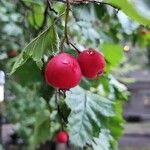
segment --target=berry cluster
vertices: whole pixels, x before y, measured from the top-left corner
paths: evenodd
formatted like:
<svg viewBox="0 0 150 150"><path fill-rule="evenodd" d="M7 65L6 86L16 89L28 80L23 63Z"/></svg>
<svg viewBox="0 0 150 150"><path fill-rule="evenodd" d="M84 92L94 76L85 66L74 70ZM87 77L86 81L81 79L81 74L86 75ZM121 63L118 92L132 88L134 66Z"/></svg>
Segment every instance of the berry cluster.
<svg viewBox="0 0 150 150"><path fill-rule="evenodd" d="M74 87L79 84L81 79L82 75L87 78L91 79L95 79L96 78L104 72L105 62L103 55L95 50L89 49L80 52L77 58L74 58L72 55L65 53L64 52L57 55L50 60L46 66L45 73L45 78L49 85L50 85L55 88L65 90L67 90Z"/></svg>

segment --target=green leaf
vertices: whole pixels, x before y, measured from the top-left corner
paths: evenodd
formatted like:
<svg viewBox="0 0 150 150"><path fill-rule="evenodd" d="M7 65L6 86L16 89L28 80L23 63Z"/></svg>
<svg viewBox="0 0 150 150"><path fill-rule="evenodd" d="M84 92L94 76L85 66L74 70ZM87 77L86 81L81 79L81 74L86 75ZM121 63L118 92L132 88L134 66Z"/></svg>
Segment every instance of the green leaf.
<svg viewBox="0 0 150 150"><path fill-rule="evenodd" d="M116 112L115 116L110 118L105 118L108 120L104 122L105 129L106 128L110 130L110 133L112 137L111 143L111 147L114 148L117 146L119 138L122 136L124 129L124 124L125 122L122 116L122 112L123 102L122 102L118 100L115 103L115 112Z"/></svg>
<svg viewBox="0 0 150 150"><path fill-rule="evenodd" d="M98 138L94 138L92 142L92 146L93 150L110 150L111 145L110 144L111 138L110 131L105 129L101 129L101 131Z"/></svg>
<svg viewBox="0 0 150 150"><path fill-rule="evenodd" d="M40 27L41 27L42 24L44 19L44 7L43 9L42 5L38 5L36 4L35 6L35 3L32 7L32 11L30 11L28 17L30 24L34 27L38 29Z"/></svg>
<svg viewBox="0 0 150 150"><path fill-rule="evenodd" d="M105 43L100 46L102 46L102 50L106 60L107 64L113 67L119 64L120 62L121 64L121 62L124 57L123 53L123 49L120 45L116 44Z"/></svg>
<svg viewBox="0 0 150 150"><path fill-rule="evenodd" d="M48 54L49 56L54 54L55 53L59 50L59 39L56 31L54 25L53 25L48 28L48 29L43 32L37 37L33 40L26 46L22 52L18 57L16 61L13 66L12 71L11 69L10 75L12 74L30 58L32 58L36 63L40 69L43 65L42 60L44 54Z"/></svg>
<svg viewBox="0 0 150 150"><path fill-rule="evenodd" d="M149 17L145 17L147 16L141 12L141 9L137 8L136 3L138 3L134 0L135 1L131 0L133 1L123 0L116 0L118 1L114 0L106 0L106 2L115 6L119 8L127 15L134 20L141 24L146 25L150 25L150 21Z"/></svg>
<svg viewBox="0 0 150 150"><path fill-rule="evenodd" d="M104 120L103 117L110 117L114 116L113 102L101 96L97 95L85 90L80 87L75 87L77 88L73 88L70 92L67 93L66 102L70 109L71 109L71 113L68 120L68 125L67 125L69 132L70 141L74 146L81 147L83 148L86 144L87 143L93 139L93 137L97 137L99 134L101 126Z"/></svg>
<svg viewBox="0 0 150 150"><path fill-rule="evenodd" d="M48 140L50 136L50 115L49 111L45 109L45 110L40 111L36 113L36 119L34 127L34 132L32 136L31 137L31 149L35 149L38 145L39 147L39 144L46 142L46 140Z"/></svg>
<svg viewBox="0 0 150 150"><path fill-rule="evenodd" d="M24 65L24 67L20 67L16 72L15 74L19 80L19 83L24 86L26 85L26 86L35 84L35 82L43 81L42 80L43 78L41 73L39 69L35 63L34 61L33 63L33 61L29 59ZM31 68L32 65L32 70Z"/></svg>

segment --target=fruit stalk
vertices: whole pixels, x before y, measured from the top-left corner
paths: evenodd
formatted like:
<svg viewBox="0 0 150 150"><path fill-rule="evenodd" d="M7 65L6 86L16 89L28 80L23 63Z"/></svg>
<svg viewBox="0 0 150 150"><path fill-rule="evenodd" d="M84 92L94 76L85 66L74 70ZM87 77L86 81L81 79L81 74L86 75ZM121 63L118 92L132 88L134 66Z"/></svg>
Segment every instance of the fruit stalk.
<svg viewBox="0 0 150 150"><path fill-rule="evenodd" d="M66 2L66 11L65 24L65 29L64 33L65 35L66 43L69 44L68 35L68 27L67 26L69 14L70 9L70 5L69 0L66 0L67 4Z"/></svg>
<svg viewBox="0 0 150 150"><path fill-rule="evenodd" d="M60 90L56 89L55 96L55 100L57 107L57 109L60 121L61 127L62 132L64 129L64 125L63 127L64 120L65 120L60 108L58 100L59 102L60 98Z"/></svg>
<svg viewBox="0 0 150 150"><path fill-rule="evenodd" d="M60 48L61 52L64 52L63 48L64 46L64 42L66 42L69 46L68 32L68 26L67 26L69 14L70 9L70 5L69 0L66 0L66 6L65 15L66 13L65 19L65 23L64 36L61 41Z"/></svg>

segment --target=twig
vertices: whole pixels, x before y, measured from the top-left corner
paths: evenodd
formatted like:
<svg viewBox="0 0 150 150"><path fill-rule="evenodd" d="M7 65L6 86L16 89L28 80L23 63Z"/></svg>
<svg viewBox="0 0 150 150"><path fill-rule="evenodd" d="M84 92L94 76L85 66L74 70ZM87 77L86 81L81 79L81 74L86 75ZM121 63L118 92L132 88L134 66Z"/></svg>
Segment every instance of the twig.
<svg viewBox="0 0 150 150"><path fill-rule="evenodd" d="M55 100L57 107L58 114L60 119L61 127L62 131L64 128L64 126L63 125L65 121L65 118L60 108L58 100L59 102L60 98L60 90L57 90L56 88L55 96Z"/></svg>
<svg viewBox="0 0 150 150"><path fill-rule="evenodd" d="M65 40L65 36L61 39L60 46L60 52L64 52L64 46Z"/></svg>
<svg viewBox="0 0 150 150"><path fill-rule="evenodd" d="M69 0L69 3L72 5L80 5L84 4L93 3L100 4L109 5L114 8L117 9L121 10L120 9L120 8L112 4L105 2L101 2L98 0ZM55 1L59 2L58 1L63 3L67 3L66 2L65 0L53 0Z"/></svg>
<svg viewBox="0 0 150 150"><path fill-rule="evenodd" d="M50 0L47 0L47 3L50 10L51 11L55 13L57 16L58 12L52 7L52 4Z"/></svg>
<svg viewBox="0 0 150 150"><path fill-rule="evenodd" d="M64 12L60 14L56 19L55 17L54 23L58 21L64 14L65 16L65 10Z"/></svg>
<svg viewBox="0 0 150 150"><path fill-rule="evenodd" d="M55 100L57 107L57 109L60 121L61 125L61 129L63 130L63 124L61 116L61 113L58 100L59 100L58 95L59 94L56 88L55 96Z"/></svg>
<svg viewBox="0 0 150 150"><path fill-rule="evenodd" d="M72 43L69 41L69 43L78 53L79 55L80 53L80 52L78 48Z"/></svg>
<svg viewBox="0 0 150 150"><path fill-rule="evenodd" d="M66 13L65 19L65 23L64 36L61 41L60 46L60 52L63 52L64 50L64 44L66 40L66 42L69 46L68 32L68 26L67 26L69 14L70 9L70 5L69 0L66 0L66 4L67 2L66 6L65 15Z"/></svg>
<svg viewBox="0 0 150 150"><path fill-rule="evenodd" d="M66 43L69 44L68 35L68 27L67 26L69 14L70 9L70 5L69 0L66 0L67 5L66 10L65 24L65 28L64 32L66 40Z"/></svg>

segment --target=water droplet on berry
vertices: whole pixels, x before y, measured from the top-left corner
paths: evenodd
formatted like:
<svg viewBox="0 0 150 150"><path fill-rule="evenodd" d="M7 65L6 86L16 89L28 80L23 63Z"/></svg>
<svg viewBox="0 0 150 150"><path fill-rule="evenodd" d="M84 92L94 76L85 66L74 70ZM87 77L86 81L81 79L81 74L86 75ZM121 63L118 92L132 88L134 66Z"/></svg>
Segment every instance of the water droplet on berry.
<svg viewBox="0 0 150 150"><path fill-rule="evenodd" d="M67 60L63 60L62 63L65 64L69 64L69 61Z"/></svg>
<svg viewBox="0 0 150 150"><path fill-rule="evenodd" d="M90 55L94 55L94 51L92 50L90 50L86 52Z"/></svg>

